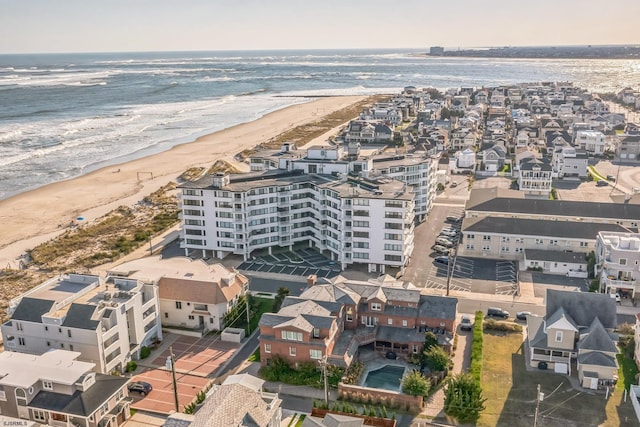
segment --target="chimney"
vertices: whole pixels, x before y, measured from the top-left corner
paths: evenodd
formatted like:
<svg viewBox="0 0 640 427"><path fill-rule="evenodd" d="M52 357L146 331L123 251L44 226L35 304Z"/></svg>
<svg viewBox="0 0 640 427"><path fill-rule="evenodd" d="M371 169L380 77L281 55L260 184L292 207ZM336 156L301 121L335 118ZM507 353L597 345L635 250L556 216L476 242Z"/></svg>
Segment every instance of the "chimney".
<svg viewBox="0 0 640 427"><path fill-rule="evenodd" d="M317 275L313 274L312 274L307 277L307 286L309 287L314 286L317 282Z"/></svg>

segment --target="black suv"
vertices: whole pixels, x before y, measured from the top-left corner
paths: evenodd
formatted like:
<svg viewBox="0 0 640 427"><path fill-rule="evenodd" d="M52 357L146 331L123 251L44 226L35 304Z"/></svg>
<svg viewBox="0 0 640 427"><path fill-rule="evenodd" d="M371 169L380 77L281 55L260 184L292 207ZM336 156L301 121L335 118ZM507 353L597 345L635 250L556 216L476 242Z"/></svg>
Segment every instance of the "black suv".
<svg viewBox="0 0 640 427"><path fill-rule="evenodd" d="M152 391L152 387L150 383L139 381L135 381L137 382L131 382L128 384L128 388L129 392L137 392L144 396L148 394Z"/></svg>
<svg viewBox="0 0 640 427"><path fill-rule="evenodd" d="M487 316L490 317L494 317L506 319L510 316L509 312L504 310L500 308L493 307L489 307L487 311Z"/></svg>

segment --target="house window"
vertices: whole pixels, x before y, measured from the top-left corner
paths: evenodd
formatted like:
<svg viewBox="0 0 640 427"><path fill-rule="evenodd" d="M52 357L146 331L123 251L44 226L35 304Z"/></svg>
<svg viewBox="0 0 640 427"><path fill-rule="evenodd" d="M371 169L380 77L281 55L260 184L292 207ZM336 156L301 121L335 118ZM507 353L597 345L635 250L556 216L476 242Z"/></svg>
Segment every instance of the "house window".
<svg viewBox="0 0 640 427"><path fill-rule="evenodd" d="M18 345L23 346L25 346L25 339L22 337L18 337Z"/></svg>
<svg viewBox="0 0 640 427"><path fill-rule="evenodd" d="M101 415L105 415L108 411L108 403L105 403L100 409L100 411Z"/></svg>
<svg viewBox="0 0 640 427"><path fill-rule="evenodd" d="M267 353L271 353L271 344L265 344L264 347L264 352Z"/></svg>
<svg viewBox="0 0 640 427"><path fill-rule="evenodd" d="M44 327L45 331L48 331L48 326L46 326Z"/></svg>
<svg viewBox="0 0 640 427"><path fill-rule="evenodd" d="M46 421L45 414L45 413L46 412L34 409L33 410L33 418L34 420L43 422Z"/></svg>
<svg viewBox="0 0 640 427"><path fill-rule="evenodd" d="M71 343L69 346L69 350L72 351L74 351L74 347Z"/></svg>
<svg viewBox="0 0 640 427"><path fill-rule="evenodd" d="M408 325L407 320L402 320L402 325L406 327Z"/></svg>
<svg viewBox="0 0 640 427"><path fill-rule="evenodd" d="M176 304L176 309L182 309L182 302L180 301L176 301L175 306Z"/></svg>
<svg viewBox="0 0 640 427"><path fill-rule="evenodd" d="M413 345L412 350L413 354L417 354L418 352L418 345L414 344Z"/></svg>
<svg viewBox="0 0 640 427"><path fill-rule="evenodd" d="M381 304L379 303L371 303L371 310L376 311L381 311Z"/></svg>
<svg viewBox="0 0 640 427"><path fill-rule="evenodd" d="M490 250L490 246L488 245L483 245L482 250L484 251L488 251Z"/></svg>
<svg viewBox="0 0 640 427"><path fill-rule="evenodd" d="M291 357L295 357L296 355L296 347L289 347L289 354Z"/></svg>
<svg viewBox="0 0 640 427"><path fill-rule="evenodd" d="M623 258L620 258L619 261L619 265L627 265L627 259Z"/></svg>
<svg viewBox="0 0 640 427"><path fill-rule="evenodd" d="M320 336L320 332L318 328L314 328L313 331L313 337L315 338L319 338Z"/></svg>
<svg viewBox="0 0 640 427"><path fill-rule="evenodd" d="M388 325L393 325L393 320L392 318L388 318Z"/></svg>
<svg viewBox="0 0 640 427"><path fill-rule="evenodd" d="M302 334L301 332L297 332L281 330L281 338L284 340L302 341Z"/></svg>
<svg viewBox="0 0 640 427"><path fill-rule="evenodd" d="M165 318L168 318L169 316L168 312L165 312L164 315Z"/></svg>
<svg viewBox="0 0 640 427"><path fill-rule="evenodd" d="M346 314L346 319L348 322L352 322L353 321L352 310L351 308L348 308Z"/></svg>
<svg viewBox="0 0 640 427"><path fill-rule="evenodd" d="M310 358L315 360L319 360L322 359L322 351L320 350L311 349L310 352Z"/></svg>
<svg viewBox="0 0 640 427"><path fill-rule="evenodd" d="M23 327L21 323L16 323L16 330L19 331L23 331Z"/></svg>
<svg viewBox="0 0 640 427"><path fill-rule="evenodd" d="M562 342L563 338L563 332L561 331L556 331L555 338L555 342Z"/></svg>
<svg viewBox="0 0 640 427"><path fill-rule="evenodd" d="M70 329L68 329L68 337L72 337L72 333Z"/></svg>
<svg viewBox="0 0 640 427"><path fill-rule="evenodd" d="M51 343L50 345L50 341L47 341L46 343L47 347L50 347Z"/></svg>
<svg viewBox="0 0 640 427"><path fill-rule="evenodd" d="M214 323L214 319L212 318L210 318L210 324L213 324Z"/></svg>
<svg viewBox="0 0 640 427"><path fill-rule="evenodd" d="M194 320L194 316L193 315L189 315L188 318L190 320Z"/></svg>
<svg viewBox="0 0 640 427"><path fill-rule="evenodd" d="M43 389L47 390L51 390L53 389L53 385L51 381L42 380L42 385Z"/></svg>

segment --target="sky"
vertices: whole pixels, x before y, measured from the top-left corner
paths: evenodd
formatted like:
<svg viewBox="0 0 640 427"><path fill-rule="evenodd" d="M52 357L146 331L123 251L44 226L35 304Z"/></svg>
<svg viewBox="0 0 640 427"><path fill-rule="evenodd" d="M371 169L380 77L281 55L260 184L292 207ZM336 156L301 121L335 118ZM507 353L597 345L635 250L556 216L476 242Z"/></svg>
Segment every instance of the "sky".
<svg viewBox="0 0 640 427"><path fill-rule="evenodd" d="M565 45L640 44L640 33L636 19L640 14L640 0L544 0L522 1L492 0L406 0L399 1L362 0L180 0L0 0L0 53L114 52L143 51L380 48L412 48L423 50L439 44L448 48L471 47Z"/></svg>

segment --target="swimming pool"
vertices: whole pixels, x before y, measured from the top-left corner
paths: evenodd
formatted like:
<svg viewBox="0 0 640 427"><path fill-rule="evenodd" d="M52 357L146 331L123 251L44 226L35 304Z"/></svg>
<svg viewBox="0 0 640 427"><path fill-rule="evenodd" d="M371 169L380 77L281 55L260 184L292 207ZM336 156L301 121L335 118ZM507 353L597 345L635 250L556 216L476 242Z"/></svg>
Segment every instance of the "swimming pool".
<svg viewBox="0 0 640 427"><path fill-rule="evenodd" d="M369 371L363 384L364 387L375 388L379 388L397 392L400 392L401 382L402 378L405 372L405 367L396 365L386 365L378 369Z"/></svg>

